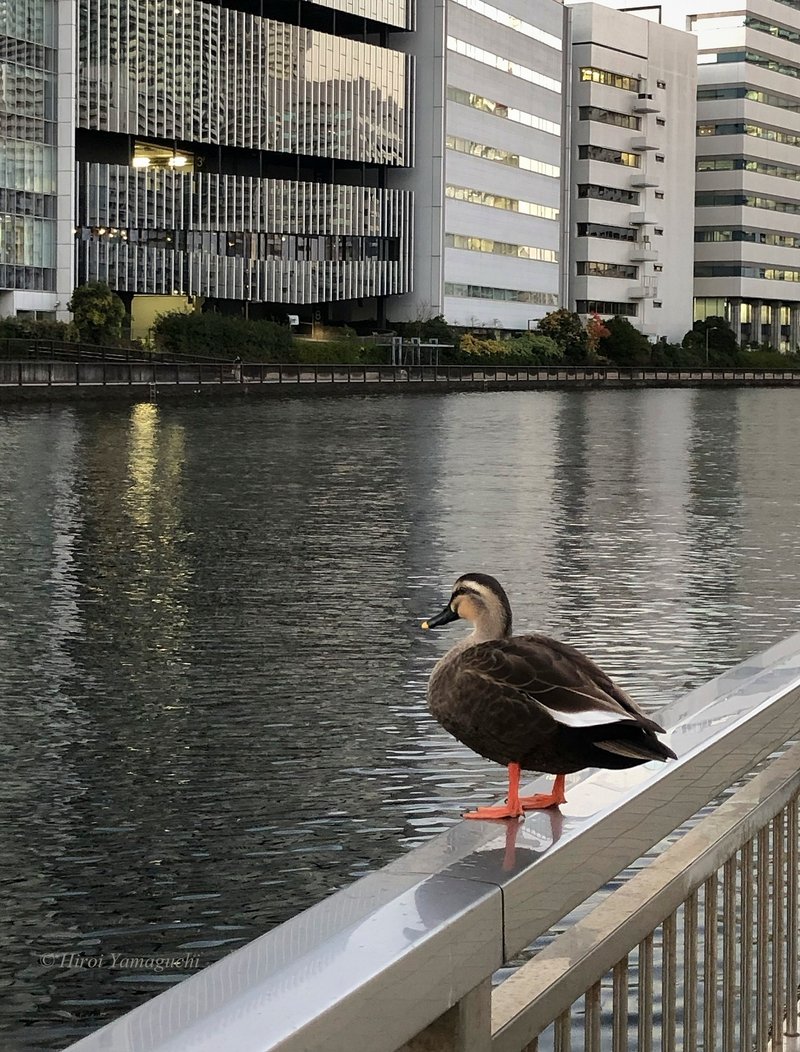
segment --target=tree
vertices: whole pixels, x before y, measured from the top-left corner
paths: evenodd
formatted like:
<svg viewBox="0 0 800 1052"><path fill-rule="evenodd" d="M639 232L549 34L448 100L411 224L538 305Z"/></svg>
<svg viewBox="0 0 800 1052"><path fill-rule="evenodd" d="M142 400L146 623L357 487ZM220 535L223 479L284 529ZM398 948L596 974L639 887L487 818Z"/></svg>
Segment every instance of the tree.
<svg viewBox="0 0 800 1052"><path fill-rule="evenodd" d="M607 335L599 341L599 352L616 364L626 366L634 366L649 362L651 354L651 346L646 336L636 329L626 317L616 316L606 324Z"/></svg>
<svg viewBox="0 0 800 1052"><path fill-rule="evenodd" d="M73 315L73 322L81 341L97 345L118 343L122 335L122 328L126 315L123 303L104 281L95 281L76 287L67 306Z"/></svg>
<svg viewBox="0 0 800 1052"><path fill-rule="evenodd" d="M598 313L594 312L590 316L586 323L587 343L587 348L591 358L595 358L597 354L599 345L601 340L610 335L609 330Z"/></svg>
<svg viewBox="0 0 800 1052"><path fill-rule="evenodd" d="M685 334L682 342L684 347L694 350L698 355L708 353L707 360L713 364L726 364L734 361L738 350L735 333L725 318L718 316L711 316L704 320L695 321L693 328Z"/></svg>
<svg viewBox="0 0 800 1052"><path fill-rule="evenodd" d="M589 338L579 316L563 308L549 313L539 321L537 331L543 335L551 338L562 350L566 361L572 365L587 361L589 350Z"/></svg>

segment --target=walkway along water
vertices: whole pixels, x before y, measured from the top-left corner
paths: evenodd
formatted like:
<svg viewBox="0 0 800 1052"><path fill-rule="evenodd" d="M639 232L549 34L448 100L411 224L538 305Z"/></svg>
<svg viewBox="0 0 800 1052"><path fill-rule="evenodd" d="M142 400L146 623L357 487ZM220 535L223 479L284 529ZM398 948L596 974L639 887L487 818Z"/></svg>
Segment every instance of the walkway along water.
<svg viewBox="0 0 800 1052"><path fill-rule="evenodd" d="M243 367L230 363L98 360L53 361L0 360L0 401L39 400L71 400L77 397L147 401L158 396L170 397L224 396L247 397L320 393L390 393L399 391L502 390L615 389L646 387L741 387L784 386L800 388L800 371L767 369L571 367L376 366L245 363Z"/></svg>
<svg viewBox="0 0 800 1052"><path fill-rule="evenodd" d="M601 1048L602 978L611 972L613 995L606 1017L617 1049L627 1048L631 1036L645 1052L657 1041L661 1048L714 1048L776 1048L797 1031L798 967L798 795L800 791L800 746L771 761L753 780L519 971L492 991L491 977L496 970L718 795L800 734L800 633L686 695L657 714L679 761L618 772L590 772L576 776L565 808L532 814L520 823L461 823L434 840L343 890L75 1045L74 1052L212 1052L226 1047L242 1052L389 1052L433 1049L445 1052L521 1052L537 1048L538 1036L554 1023L554 1048L567 1052L576 1004L586 1050Z"/></svg>

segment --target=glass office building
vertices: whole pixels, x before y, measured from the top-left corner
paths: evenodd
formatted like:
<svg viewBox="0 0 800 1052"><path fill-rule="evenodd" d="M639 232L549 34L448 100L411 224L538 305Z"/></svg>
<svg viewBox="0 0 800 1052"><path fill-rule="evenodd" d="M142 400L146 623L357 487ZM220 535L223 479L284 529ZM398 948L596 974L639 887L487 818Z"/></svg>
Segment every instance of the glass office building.
<svg viewBox="0 0 800 1052"><path fill-rule="evenodd" d="M414 28L413 0L320 0L213 3L189 0L173 5L150 0L79 0L78 44L76 257L78 282L104 279L135 306L135 297L202 298L221 310L240 310L246 301L251 313L310 313L335 320L385 318L388 298L410 292L413 279L413 191L392 187L392 173L414 165L414 62L402 47Z"/></svg>
<svg viewBox="0 0 800 1052"><path fill-rule="evenodd" d="M55 0L0 0L0 306L16 290L23 292L56 292L57 149L58 133L56 106L57 55Z"/></svg>

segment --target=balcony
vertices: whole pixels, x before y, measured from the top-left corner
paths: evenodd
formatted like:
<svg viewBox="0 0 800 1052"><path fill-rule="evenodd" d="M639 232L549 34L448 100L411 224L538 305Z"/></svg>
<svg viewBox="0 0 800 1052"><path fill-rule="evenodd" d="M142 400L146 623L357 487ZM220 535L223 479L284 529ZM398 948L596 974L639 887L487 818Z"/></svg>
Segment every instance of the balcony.
<svg viewBox="0 0 800 1052"><path fill-rule="evenodd" d="M639 189L657 187L661 184L657 174L649 174L646 172L639 172L631 177L630 187Z"/></svg>
<svg viewBox="0 0 800 1052"><path fill-rule="evenodd" d="M658 261L659 257L658 249L654 247L649 240L643 239L632 243L630 258L631 262L653 262Z"/></svg>
<svg viewBox="0 0 800 1052"><path fill-rule="evenodd" d="M652 93L639 93L637 98L633 101L633 112L636 114L661 113L661 106Z"/></svg>
<svg viewBox="0 0 800 1052"><path fill-rule="evenodd" d="M643 277L639 284L628 289L628 298L632 300L639 300L654 299L658 292L656 279L652 277Z"/></svg>
<svg viewBox="0 0 800 1052"><path fill-rule="evenodd" d="M656 151L661 149L660 144L651 140L645 136L634 136L631 140L631 151L643 153L650 151Z"/></svg>
<svg viewBox="0 0 800 1052"><path fill-rule="evenodd" d="M630 216L630 220L631 225L637 226L654 225L655 219L651 218L643 211L632 212Z"/></svg>

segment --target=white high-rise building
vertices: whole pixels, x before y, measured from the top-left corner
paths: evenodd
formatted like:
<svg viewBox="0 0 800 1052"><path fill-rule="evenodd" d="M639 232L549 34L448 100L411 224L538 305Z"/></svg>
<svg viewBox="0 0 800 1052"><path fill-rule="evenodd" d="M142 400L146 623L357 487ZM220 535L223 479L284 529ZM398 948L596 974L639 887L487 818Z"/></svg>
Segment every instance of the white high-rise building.
<svg viewBox="0 0 800 1052"><path fill-rule="evenodd" d="M800 348L800 215L800 102L797 91L800 74L800 2L796 0L744 0L736 4L714 0L674 0L645 9L620 0L602 0L616 7L632 7L637 14L695 34L698 47L694 293L696 317L725 316L742 343L769 344L781 350Z"/></svg>
<svg viewBox="0 0 800 1052"><path fill-rule="evenodd" d="M569 68L567 105L569 132L565 139L564 187L564 223L570 257L564 271L569 307L582 315L623 316L647 336L679 341L692 325L692 258L694 186L693 182L696 73L696 40L685 33L592 2L568 7Z"/></svg>
<svg viewBox="0 0 800 1052"><path fill-rule="evenodd" d="M445 237L444 296L445 315L450 324L524 330L559 305L561 179L563 8L559 0L496 0L496 4L475 0L447 0L446 65Z"/></svg>

